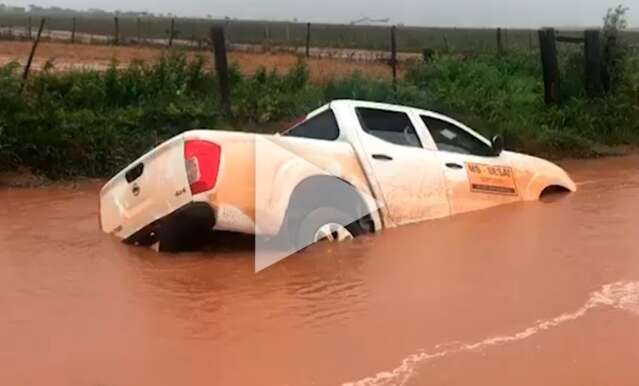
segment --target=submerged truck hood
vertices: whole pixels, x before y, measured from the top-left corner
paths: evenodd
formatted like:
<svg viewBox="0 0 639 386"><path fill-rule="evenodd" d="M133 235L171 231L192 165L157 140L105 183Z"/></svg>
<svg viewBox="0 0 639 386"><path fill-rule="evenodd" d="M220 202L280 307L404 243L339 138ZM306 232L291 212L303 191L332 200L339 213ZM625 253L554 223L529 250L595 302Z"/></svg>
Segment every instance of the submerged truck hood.
<svg viewBox="0 0 639 386"><path fill-rule="evenodd" d="M560 186L572 192L577 192L577 186L567 172L561 167L554 163L537 157L519 153L505 151L504 153L512 167L518 170L522 173L531 173L531 183L541 183L542 180L546 186L553 185Z"/></svg>

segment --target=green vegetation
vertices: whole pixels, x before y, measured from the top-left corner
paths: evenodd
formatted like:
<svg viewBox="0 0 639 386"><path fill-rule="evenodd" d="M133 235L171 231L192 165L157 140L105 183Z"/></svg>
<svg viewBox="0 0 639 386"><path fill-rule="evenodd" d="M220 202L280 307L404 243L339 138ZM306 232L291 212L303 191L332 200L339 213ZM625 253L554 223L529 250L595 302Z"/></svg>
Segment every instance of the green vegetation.
<svg viewBox="0 0 639 386"><path fill-rule="evenodd" d="M290 73L280 74L263 70L249 76L241 75L235 67L231 69L232 116L225 116L219 103L215 75L204 67L201 57L189 62L183 54L171 54L152 64L136 62L123 69L114 64L106 71L53 72L51 68L33 75L23 88L15 63L0 69L0 171L24 167L53 178L67 178L76 176L107 177L162 141L184 131L193 129L274 128L333 99L352 98L411 105L448 114L487 135L502 133L509 149L550 157L589 157L604 154L615 145L639 145L639 54L618 44L608 65L615 86L601 98L589 99L583 89L583 54L577 50L561 49L560 61L562 78L562 105L554 107L544 105L540 60L537 54L515 53L499 57L492 55L465 56L451 55L436 55L431 62L413 65L395 91L389 81L372 79L361 73L319 85L308 83L308 71L302 61ZM608 38L620 32L621 28L607 30Z"/></svg>
<svg viewBox="0 0 639 386"><path fill-rule="evenodd" d="M187 64L185 57L166 57L152 66L137 62L122 70L117 70L116 63L106 72L91 71L64 73L44 72L33 77L22 91L15 64L0 69L0 165L4 169L24 165L40 173L45 173L51 177L88 176L105 176L112 173L137 155L166 138L185 130L197 128L214 128L217 116L214 100L207 91L213 87L213 78L203 70L203 63L200 59Z"/></svg>
<svg viewBox="0 0 639 386"><path fill-rule="evenodd" d="M639 111L636 79L626 78L624 91L617 94L609 94L597 99L588 99L583 90L583 72L580 52L561 56L563 104L559 107L547 107L543 101L543 84L540 78L541 70L538 57L529 55L511 56L499 59L490 57L467 61L463 61L448 57L438 59L431 66L412 69L408 77L409 81L421 88L428 89L433 100L431 105L470 124L484 134L502 133L509 148L550 157L565 156L585 157L594 156L606 151L606 146L625 144L636 144L639 140Z"/></svg>

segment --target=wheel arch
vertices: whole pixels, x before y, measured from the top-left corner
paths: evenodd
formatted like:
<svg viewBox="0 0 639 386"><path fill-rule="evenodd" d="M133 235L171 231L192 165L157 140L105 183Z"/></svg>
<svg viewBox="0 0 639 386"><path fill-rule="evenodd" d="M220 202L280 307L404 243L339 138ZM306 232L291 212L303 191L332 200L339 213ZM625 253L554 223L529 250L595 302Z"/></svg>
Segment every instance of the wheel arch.
<svg viewBox="0 0 639 386"><path fill-rule="evenodd" d="M542 189L538 196L538 199L541 199L548 195L565 193L569 193L574 192L566 186L565 186L561 184L551 184Z"/></svg>
<svg viewBox="0 0 639 386"><path fill-rule="evenodd" d="M547 175L539 174L531 180L525 191L524 198L525 201L533 201L538 200L545 194L549 192L549 190L561 190L573 193L577 191L577 186L567 174L562 171L561 175L550 178Z"/></svg>
<svg viewBox="0 0 639 386"><path fill-rule="evenodd" d="M315 175L304 178L296 185L289 198L282 225L283 229L293 224L306 214L316 209L324 207L334 208L362 219L367 222L367 231L374 232L380 228L379 215L374 202L365 199L363 194L351 183L342 178L328 175Z"/></svg>

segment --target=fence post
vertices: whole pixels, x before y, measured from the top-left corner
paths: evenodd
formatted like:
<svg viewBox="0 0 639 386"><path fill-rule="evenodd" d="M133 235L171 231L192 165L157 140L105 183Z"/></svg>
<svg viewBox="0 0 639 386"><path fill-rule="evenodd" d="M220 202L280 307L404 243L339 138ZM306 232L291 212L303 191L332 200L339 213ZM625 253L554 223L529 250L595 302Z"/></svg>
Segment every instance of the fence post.
<svg viewBox="0 0 639 386"><path fill-rule="evenodd" d="M36 38L33 44L29 57L22 76L23 82L22 87L24 84L28 78L33 59L38 45L40 41L45 24L46 19L42 17Z"/></svg>
<svg viewBox="0 0 639 386"><path fill-rule="evenodd" d="M503 38L503 49L505 53L507 51L509 46L509 41L508 30L509 29L505 28L502 30Z"/></svg>
<svg viewBox="0 0 639 386"><path fill-rule="evenodd" d="M448 40L445 33L443 35L444 51L445 53L449 53L450 52Z"/></svg>
<svg viewBox="0 0 639 386"><path fill-rule="evenodd" d="M502 56L504 51L502 37L502 30L501 28L497 28L497 34L496 32L497 42L497 54L498 56Z"/></svg>
<svg viewBox="0 0 639 386"><path fill-rule="evenodd" d="M76 17L73 17L72 22L71 44L75 43L76 37L76 27L77 23L76 21Z"/></svg>
<svg viewBox="0 0 639 386"><path fill-rule="evenodd" d="M231 25L232 27L231 19L227 19L225 22L224 31L225 29L225 37L226 41L230 44L232 44L233 41L231 40L233 39L232 30Z"/></svg>
<svg viewBox="0 0 639 386"><path fill-rule="evenodd" d="M116 15L116 17L114 17L114 44L117 45L119 44L119 35L120 37L119 28L119 19Z"/></svg>
<svg viewBox="0 0 639 386"><path fill-rule="evenodd" d="M560 77L556 45L555 30L551 28L539 30L540 49L543 71L545 95L545 102L547 105L558 104L560 103Z"/></svg>
<svg viewBox="0 0 639 386"><path fill-rule="evenodd" d="M531 52L534 48L533 31L529 32L529 49Z"/></svg>
<svg viewBox="0 0 639 386"><path fill-rule="evenodd" d="M139 16L136 21L137 42L137 44L141 44L141 19Z"/></svg>
<svg viewBox="0 0 639 386"><path fill-rule="evenodd" d="M585 85L588 96L593 97L601 96L603 89L602 75L603 63L600 35L599 30L586 30L584 34L585 46L584 45L585 57Z"/></svg>
<svg viewBox="0 0 639 386"><path fill-rule="evenodd" d="M290 46L290 22L287 21L286 24L285 28L285 32L286 44Z"/></svg>
<svg viewBox="0 0 639 386"><path fill-rule="evenodd" d="M397 55L396 32L396 26L391 26L391 59L390 63L392 67L393 84L393 88L396 92L397 88Z"/></svg>
<svg viewBox="0 0 639 386"><path fill-rule="evenodd" d="M311 31L311 22L307 23L306 40L306 58L309 58L310 56L310 49Z"/></svg>
<svg viewBox="0 0 639 386"><path fill-rule="evenodd" d="M27 36L29 41L33 40L32 39L32 18L30 15L28 18L28 27Z"/></svg>
<svg viewBox="0 0 639 386"><path fill-rule="evenodd" d="M222 105L227 115L231 116L230 90L228 72L228 65L224 33L224 29L222 25L216 25L211 28L210 33L214 51L215 67L218 79L220 93Z"/></svg>
<svg viewBox="0 0 639 386"><path fill-rule="evenodd" d="M169 47L172 47L173 45L174 36L175 32L175 18L173 18L171 19L170 30L169 43Z"/></svg>

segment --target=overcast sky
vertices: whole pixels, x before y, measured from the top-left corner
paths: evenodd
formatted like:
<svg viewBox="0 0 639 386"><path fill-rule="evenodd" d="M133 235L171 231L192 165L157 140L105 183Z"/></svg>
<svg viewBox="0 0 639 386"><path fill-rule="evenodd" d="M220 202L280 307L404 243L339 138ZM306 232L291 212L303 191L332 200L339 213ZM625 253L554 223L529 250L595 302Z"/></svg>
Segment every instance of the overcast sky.
<svg viewBox="0 0 639 386"><path fill-rule="evenodd" d="M204 17L209 14L215 17L229 17L278 20L291 20L295 18L304 21L341 23L365 17L375 18L390 18L392 23L399 24L437 26L535 27L544 26L591 26L600 25L607 8L616 6L620 0L440 0L259 0L141 0L134 1L125 0L0 0L13 5L26 6L33 4L41 6L57 6L80 9L95 8L110 10L143 10L158 13L173 13L179 16L199 16ZM629 20L631 27L639 27L639 0L625 0L623 4L630 7Z"/></svg>

